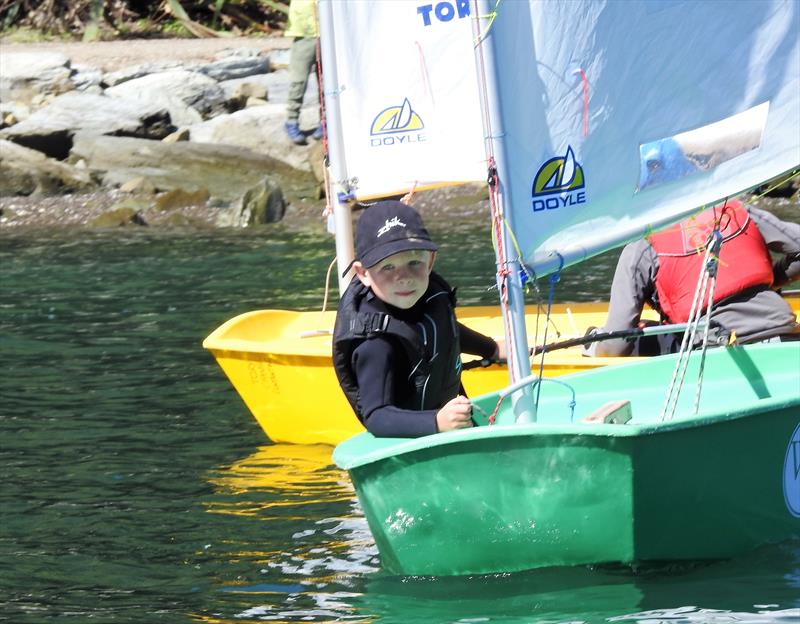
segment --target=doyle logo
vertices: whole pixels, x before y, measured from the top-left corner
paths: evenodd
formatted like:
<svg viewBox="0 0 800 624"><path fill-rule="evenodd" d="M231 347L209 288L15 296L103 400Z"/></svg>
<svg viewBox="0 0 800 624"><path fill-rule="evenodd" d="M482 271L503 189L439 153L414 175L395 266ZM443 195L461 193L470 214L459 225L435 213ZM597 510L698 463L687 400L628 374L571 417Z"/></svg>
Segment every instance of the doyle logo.
<svg viewBox="0 0 800 624"><path fill-rule="evenodd" d="M377 237L379 237L386 233L395 227L406 227L406 224L400 221L398 215L390 219L385 220L385 224L380 228L377 233Z"/></svg>
<svg viewBox="0 0 800 624"><path fill-rule="evenodd" d="M460 19L470 16L469 4L469 0L456 0L453 2L443 1L432 4L421 5L417 7L417 12L422 18L424 26L432 26L432 18L440 22L448 22L457 17Z"/></svg>
<svg viewBox="0 0 800 624"><path fill-rule="evenodd" d="M407 97L401 105L387 108L379 113L372 122L370 144L374 147L416 143L425 141L424 124L421 118L412 108Z"/></svg>
<svg viewBox="0 0 800 624"><path fill-rule="evenodd" d="M554 157L544 163L535 175L532 187L532 206L534 211L539 211L586 203L586 199L584 175L583 168L576 160L572 149L569 145L564 156Z"/></svg>
<svg viewBox="0 0 800 624"><path fill-rule="evenodd" d="M791 514L796 517L800 518L800 424L795 429L789 441L785 458L783 480L783 489L786 506Z"/></svg>

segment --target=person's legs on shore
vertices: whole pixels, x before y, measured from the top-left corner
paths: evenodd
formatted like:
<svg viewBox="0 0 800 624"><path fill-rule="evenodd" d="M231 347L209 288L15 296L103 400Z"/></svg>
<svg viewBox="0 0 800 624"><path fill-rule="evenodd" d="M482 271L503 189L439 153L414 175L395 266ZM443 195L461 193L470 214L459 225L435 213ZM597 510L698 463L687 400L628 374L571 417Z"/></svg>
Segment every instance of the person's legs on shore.
<svg viewBox="0 0 800 624"><path fill-rule="evenodd" d="M302 145L306 143L305 134L299 129L299 116L308 83L308 79L316 64L316 39L312 37L303 37L294 39L291 49L288 74L289 84L287 108L286 133L295 144Z"/></svg>

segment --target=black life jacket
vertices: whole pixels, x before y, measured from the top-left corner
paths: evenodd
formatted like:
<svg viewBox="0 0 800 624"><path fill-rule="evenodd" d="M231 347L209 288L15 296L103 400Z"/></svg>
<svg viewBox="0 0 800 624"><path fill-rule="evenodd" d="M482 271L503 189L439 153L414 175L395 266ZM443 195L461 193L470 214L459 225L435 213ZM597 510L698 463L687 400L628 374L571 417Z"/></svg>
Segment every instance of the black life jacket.
<svg viewBox="0 0 800 624"><path fill-rule="evenodd" d="M416 410L438 409L459 393L461 368L459 339L455 315L455 292L440 275L431 272L428 290L417 305L423 305L422 321L413 324L393 316L385 303L376 297L365 300L370 291L358 278L353 279L339 302L333 336L333 365L341 387L359 419L364 420L360 409L358 385L351 365L353 350L364 341L381 336L391 337L402 348L411 367L409 379L414 390L412 396L398 397L397 407Z"/></svg>

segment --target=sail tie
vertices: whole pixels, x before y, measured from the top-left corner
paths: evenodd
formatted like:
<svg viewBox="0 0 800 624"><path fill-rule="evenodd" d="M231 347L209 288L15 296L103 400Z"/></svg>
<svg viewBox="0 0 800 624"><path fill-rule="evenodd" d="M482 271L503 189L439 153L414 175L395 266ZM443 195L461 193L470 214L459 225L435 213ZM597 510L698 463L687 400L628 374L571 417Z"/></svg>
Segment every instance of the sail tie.
<svg viewBox="0 0 800 624"><path fill-rule="evenodd" d="M487 15L478 15L473 19L480 20L487 19L488 23L485 30L481 33L480 33L475 42L475 46L480 45L489 33L497 16L497 13L501 0L497 0L494 7Z"/></svg>

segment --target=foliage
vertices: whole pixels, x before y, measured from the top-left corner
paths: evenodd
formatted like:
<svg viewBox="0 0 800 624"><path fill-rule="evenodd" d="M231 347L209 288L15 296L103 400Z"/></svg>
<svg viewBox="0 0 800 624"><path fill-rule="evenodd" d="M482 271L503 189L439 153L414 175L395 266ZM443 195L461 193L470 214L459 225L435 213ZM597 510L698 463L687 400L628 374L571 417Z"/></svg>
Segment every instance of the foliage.
<svg viewBox="0 0 800 624"><path fill-rule="evenodd" d="M142 0L0 0L0 34L6 36L14 32L37 31L44 37L53 36L80 38L87 40L116 38L130 36L175 36L179 31L202 37L249 34L256 32L270 32L283 30L290 0L207 0L203 1L177 0L164 0L157 2Z"/></svg>

